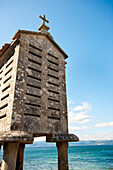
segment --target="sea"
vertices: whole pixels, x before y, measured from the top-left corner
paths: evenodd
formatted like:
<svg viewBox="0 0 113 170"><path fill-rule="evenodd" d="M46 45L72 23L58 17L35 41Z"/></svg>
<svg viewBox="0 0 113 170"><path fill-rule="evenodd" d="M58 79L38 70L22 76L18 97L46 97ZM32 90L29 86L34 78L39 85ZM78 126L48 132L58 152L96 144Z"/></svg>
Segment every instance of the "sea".
<svg viewBox="0 0 113 170"><path fill-rule="evenodd" d="M70 170L113 170L113 145L99 145L95 146L69 146L69 166ZM58 162L57 155L57 151L56 147L27 147L25 150L25 157L24 166L24 170L58 170L58 165L57 167Z"/></svg>
<svg viewBox="0 0 113 170"><path fill-rule="evenodd" d="M70 170L113 170L113 145L97 145L93 146L69 146L69 166ZM24 170L57 170L58 168L57 164L58 164L57 154L57 150L55 146L51 147L30 147L30 146L25 148L24 161ZM3 151L1 151L0 154L0 160L2 157Z"/></svg>

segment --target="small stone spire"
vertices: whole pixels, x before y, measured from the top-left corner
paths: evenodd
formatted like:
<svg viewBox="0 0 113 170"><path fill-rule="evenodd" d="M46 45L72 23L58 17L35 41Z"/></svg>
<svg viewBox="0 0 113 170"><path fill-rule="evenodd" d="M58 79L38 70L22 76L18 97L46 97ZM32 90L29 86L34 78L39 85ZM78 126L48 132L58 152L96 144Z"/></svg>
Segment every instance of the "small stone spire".
<svg viewBox="0 0 113 170"><path fill-rule="evenodd" d="M37 29L40 31L44 30L42 31L48 31L50 28L49 27L45 25L45 22L49 23L48 19L47 21L44 14L43 17L41 16L38 17L40 18L44 21L43 22L39 28Z"/></svg>

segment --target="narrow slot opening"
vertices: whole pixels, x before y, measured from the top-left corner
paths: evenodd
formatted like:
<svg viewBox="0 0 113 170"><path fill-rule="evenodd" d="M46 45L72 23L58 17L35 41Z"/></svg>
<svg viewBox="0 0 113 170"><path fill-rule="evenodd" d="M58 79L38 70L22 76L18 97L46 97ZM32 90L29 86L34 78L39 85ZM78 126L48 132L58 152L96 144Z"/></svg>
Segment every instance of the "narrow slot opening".
<svg viewBox="0 0 113 170"><path fill-rule="evenodd" d="M27 75L27 77L40 81L41 81L41 79L33 76L31 75Z"/></svg>
<svg viewBox="0 0 113 170"><path fill-rule="evenodd" d="M0 115L0 119L7 117L6 116L6 114L5 114L1 116Z"/></svg>
<svg viewBox="0 0 113 170"><path fill-rule="evenodd" d="M51 82L48 82L48 84L58 87L59 87L59 85L55 83Z"/></svg>
<svg viewBox="0 0 113 170"><path fill-rule="evenodd" d="M24 114L25 116L29 116L40 117L40 115L33 114L25 113Z"/></svg>
<svg viewBox="0 0 113 170"><path fill-rule="evenodd" d="M27 84L27 86L37 88L37 89L41 89L41 87L29 84Z"/></svg>
<svg viewBox="0 0 113 170"><path fill-rule="evenodd" d="M48 116L49 119L53 119L60 120L60 118L56 117Z"/></svg>
<svg viewBox="0 0 113 170"><path fill-rule="evenodd" d="M48 100L60 103L60 101L55 99L48 98Z"/></svg>
<svg viewBox="0 0 113 170"><path fill-rule="evenodd" d="M0 69L4 66L4 62L0 67Z"/></svg>
<svg viewBox="0 0 113 170"><path fill-rule="evenodd" d="M59 94L60 93L52 90L48 90L48 92L51 92L55 94Z"/></svg>
<svg viewBox="0 0 113 170"><path fill-rule="evenodd" d="M60 109L49 107L48 108L48 109L53 110L60 111Z"/></svg>
<svg viewBox="0 0 113 170"><path fill-rule="evenodd" d="M10 55L7 59L7 62L14 54L14 49L11 55L10 53Z"/></svg>
<svg viewBox="0 0 113 170"><path fill-rule="evenodd" d="M6 104L1 107L0 106L0 110L1 110L7 107L8 105L8 103Z"/></svg>
<svg viewBox="0 0 113 170"><path fill-rule="evenodd" d="M12 71L12 68L10 68L5 74L5 76L10 72Z"/></svg>
<svg viewBox="0 0 113 170"><path fill-rule="evenodd" d="M3 89L2 92L6 91L10 86L9 84L8 86Z"/></svg>
<svg viewBox="0 0 113 170"><path fill-rule="evenodd" d="M33 48L42 52L42 50L35 46L31 44L29 46Z"/></svg>
<svg viewBox="0 0 113 170"><path fill-rule="evenodd" d="M8 96L9 98L9 94L7 94L7 95L1 98L1 101L7 98Z"/></svg>
<svg viewBox="0 0 113 170"><path fill-rule="evenodd" d="M48 55L58 60L59 59L55 56L49 53L48 54Z"/></svg>
<svg viewBox="0 0 113 170"><path fill-rule="evenodd" d="M41 96L35 95L30 93L26 93L26 95L38 98L41 98Z"/></svg>
<svg viewBox="0 0 113 170"><path fill-rule="evenodd" d="M35 56L39 58L41 58L43 57L39 55L30 51L29 52L30 54Z"/></svg>
<svg viewBox="0 0 113 170"><path fill-rule="evenodd" d="M39 73L41 73L41 71L36 69L29 66L28 65L28 69L35 71Z"/></svg>
<svg viewBox="0 0 113 170"><path fill-rule="evenodd" d="M48 62L53 64L57 66L59 66L59 64L54 62L50 60L48 60Z"/></svg>
<svg viewBox="0 0 113 170"><path fill-rule="evenodd" d="M55 69L48 66L48 70L49 69L58 73L59 71Z"/></svg>
<svg viewBox="0 0 113 170"><path fill-rule="evenodd" d="M11 76L8 78L3 82L4 84L11 79Z"/></svg>
<svg viewBox="0 0 113 170"><path fill-rule="evenodd" d="M13 61L12 59L8 65L6 65L6 68L9 68L7 67L13 63Z"/></svg>
<svg viewBox="0 0 113 170"><path fill-rule="evenodd" d="M36 61L32 59L28 58L28 62L29 61L41 66L42 64L37 61Z"/></svg>
<svg viewBox="0 0 113 170"><path fill-rule="evenodd" d="M1 72L0 70L0 74L4 71L2 70Z"/></svg>
<svg viewBox="0 0 113 170"><path fill-rule="evenodd" d="M40 105L29 103L26 102L25 104L30 106L41 107Z"/></svg>
<svg viewBox="0 0 113 170"><path fill-rule="evenodd" d="M59 80L59 78L50 74L48 74L48 76L56 79Z"/></svg>
<svg viewBox="0 0 113 170"><path fill-rule="evenodd" d="M0 77L0 80L2 80L2 77Z"/></svg>

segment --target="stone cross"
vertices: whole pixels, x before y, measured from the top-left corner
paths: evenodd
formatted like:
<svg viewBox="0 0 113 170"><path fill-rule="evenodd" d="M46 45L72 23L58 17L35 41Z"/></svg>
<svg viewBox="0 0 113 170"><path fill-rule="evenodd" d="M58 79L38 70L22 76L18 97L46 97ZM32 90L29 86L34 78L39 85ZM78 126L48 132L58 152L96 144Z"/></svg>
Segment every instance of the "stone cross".
<svg viewBox="0 0 113 170"><path fill-rule="evenodd" d="M44 14L42 18L41 14L39 17L40 18L43 20L43 24L45 25L45 20L48 24L49 23L48 19L47 21Z"/></svg>

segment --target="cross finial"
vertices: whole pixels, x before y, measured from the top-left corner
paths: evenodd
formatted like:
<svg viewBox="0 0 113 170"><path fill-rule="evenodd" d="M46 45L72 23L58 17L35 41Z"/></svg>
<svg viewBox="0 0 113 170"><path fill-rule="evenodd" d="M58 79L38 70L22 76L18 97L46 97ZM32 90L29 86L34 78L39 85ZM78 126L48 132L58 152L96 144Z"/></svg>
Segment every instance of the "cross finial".
<svg viewBox="0 0 113 170"><path fill-rule="evenodd" d="M43 15L43 18L40 14L39 19L40 17L43 21L42 25L38 28L38 30L42 30L43 29L47 31L49 30L49 27L45 25L45 22L49 23L49 22L45 17L45 15Z"/></svg>
<svg viewBox="0 0 113 170"><path fill-rule="evenodd" d="M48 19L47 21L44 14L42 18L41 14L39 17L40 18L43 20L43 24L45 25L45 20L48 24L49 23Z"/></svg>

